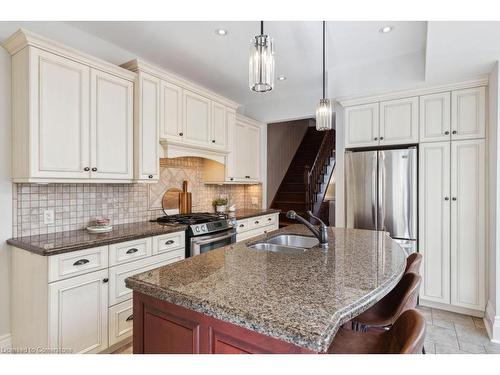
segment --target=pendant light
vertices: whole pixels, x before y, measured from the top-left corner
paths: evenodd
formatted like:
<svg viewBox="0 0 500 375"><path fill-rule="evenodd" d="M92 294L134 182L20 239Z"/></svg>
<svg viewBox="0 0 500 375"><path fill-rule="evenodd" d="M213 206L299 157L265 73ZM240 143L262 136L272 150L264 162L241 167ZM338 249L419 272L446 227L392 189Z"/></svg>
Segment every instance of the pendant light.
<svg viewBox="0 0 500 375"><path fill-rule="evenodd" d="M325 35L326 23L327 22L323 21L323 64L322 91L323 95L316 109L316 130L321 131L325 131L333 129L333 110L332 101L326 97L326 89L325 54Z"/></svg>
<svg viewBox="0 0 500 375"><path fill-rule="evenodd" d="M273 39L267 35L264 35L264 22L261 21L260 35L257 35L252 41L249 60L249 87L252 91L259 92L267 92L272 90L274 86L274 48Z"/></svg>

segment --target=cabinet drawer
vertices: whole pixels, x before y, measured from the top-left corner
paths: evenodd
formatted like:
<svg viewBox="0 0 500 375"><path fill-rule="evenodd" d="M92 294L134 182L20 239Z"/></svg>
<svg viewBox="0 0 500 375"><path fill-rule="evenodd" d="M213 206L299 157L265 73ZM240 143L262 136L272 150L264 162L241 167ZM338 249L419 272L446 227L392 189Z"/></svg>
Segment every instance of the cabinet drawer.
<svg viewBox="0 0 500 375"><path fill-rule="evenodd" d="M108 246L104 246L51 256L50 255L48 262L48 281L51 282L103 269L108 267Z"/></svg>
<svg viewBox="0 0 500 375"><path fill-rule="evenodd" d="M171 263L184 259L185 255L184 249L180 249L168 252L132 262L109 268L109 305L112 306L116 304L132 298L132 290L127 288L125 285L125 279L128 277Z"/></svg>
<svg viewBox="0 0 500 375"><path fill-rule="evenodd" d="M236 241L237 242L238 242L252 238L278 229L278 224L273 224L275 225L270 225L253 229L242 233L241 234L237 234Z"/></svg>
<svg viewBox="0 0 500 375"><path fill-rule="evenodd" d="M180 248L185 249L185 231L182 232L171 233L167 234L153 237L152 240L153 250L152 248L153 254L158 254L175 250Z"/></svg>
<svg viewBox="0 0 500 375"><path fill-rule="evenodd" d="M250 229L261 228L267 225L267 216L259 216L257 217L249 218L249 227Z"/></svg>
<svg viewBox="0 0 500 375"><path fill-rule="evenodd" d="M277 223L277 219L278 215L274 214L270 215L268 215L264 217L263 218L263 222L264 222L266 226L273 225L274 225Z"/></svg>
<svg viewBox="0 0 500 375"><path fill-rule="evenodd" d="M118 304L109 308L108 312L108 316L109 338L108 337L109 347L131 336L133 328L133 301L134 300L130 299L126 301Z"/></svg>
<svg viewBox="0 0 500 375"><path fill-rule="evenodd" d="M243 219L245 220L238 220L237 223L237 228L236 226L237 233L241 233L250 230L250 224L248 219Z"/></svg>
<svg viewBox="0 0 500 375"><path fill-rule="evenodd" d="M109 245L109 265L112 266L129 262L148 257L152 254L151 245L151 237L131 241L123 242L115 244Z"/></svg>

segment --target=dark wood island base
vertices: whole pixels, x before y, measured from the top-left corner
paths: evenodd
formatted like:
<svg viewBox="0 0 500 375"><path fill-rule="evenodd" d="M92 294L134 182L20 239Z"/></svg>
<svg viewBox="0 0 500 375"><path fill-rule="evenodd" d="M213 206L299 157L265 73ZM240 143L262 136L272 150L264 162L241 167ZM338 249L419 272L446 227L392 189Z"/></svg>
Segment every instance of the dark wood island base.
<svg viewBox="0 0 500 375"><path fill-rule="evenodd" d="M138 292L134 291L133 298L133 354L235 354L298 353L311 354L315 352L247 329L149 296Z"/></svg>

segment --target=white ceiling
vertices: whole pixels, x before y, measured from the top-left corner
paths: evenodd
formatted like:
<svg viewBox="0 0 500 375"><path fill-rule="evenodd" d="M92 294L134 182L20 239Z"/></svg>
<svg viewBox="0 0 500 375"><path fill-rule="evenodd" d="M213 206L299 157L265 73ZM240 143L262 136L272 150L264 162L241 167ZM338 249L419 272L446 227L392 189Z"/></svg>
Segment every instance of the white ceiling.
<svg viewBox="0 0 500 375"><path fill-rule="evenodd" d="M265 31L275 39L276 75L286 75L287 81L277 81L273 92L264 94L253 93L248 88L248 55L251 38L259 32L259 22L70 22L69 24L133 53L147 61L185 77L242 104L245 113L260 120L273 121L311 116L321 93L321 22L289 21L265 22ZM328 22L327 55L328 83L328 96L334 98L359 96L437 83L442 83L468 79L490 72L494 62L500 57L500 44L496 40L500 30L500 22L437 22L339 21ZM395 27L391 33L383 34L378 31L383 25L391 25ZM226 28L230 33L222 38L214 33L216 28Z"/></svg>

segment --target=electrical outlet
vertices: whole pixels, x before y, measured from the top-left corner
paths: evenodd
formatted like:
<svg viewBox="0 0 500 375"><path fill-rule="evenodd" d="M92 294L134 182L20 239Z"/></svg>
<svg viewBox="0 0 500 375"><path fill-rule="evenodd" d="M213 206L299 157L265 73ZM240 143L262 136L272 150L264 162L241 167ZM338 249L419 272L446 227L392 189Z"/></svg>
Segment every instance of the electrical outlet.
<svg viewBox="0 0 500 375"><path fill-rule="evenodd" d="M252 197L251 198L252 205L257 205L258 203L258 198L254 196Z"/></svg>
<svg viewBox="0 0 500 375"><path fill-rule="evenodd" d="M55 221L54 216L54 210L52 209L47 209L49 210L44 210L43 215L43 223L47 225L54 224Z"/></svg>

